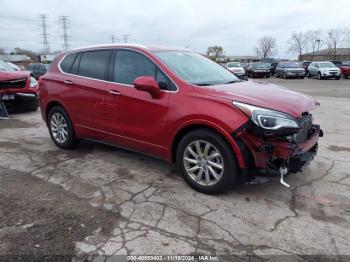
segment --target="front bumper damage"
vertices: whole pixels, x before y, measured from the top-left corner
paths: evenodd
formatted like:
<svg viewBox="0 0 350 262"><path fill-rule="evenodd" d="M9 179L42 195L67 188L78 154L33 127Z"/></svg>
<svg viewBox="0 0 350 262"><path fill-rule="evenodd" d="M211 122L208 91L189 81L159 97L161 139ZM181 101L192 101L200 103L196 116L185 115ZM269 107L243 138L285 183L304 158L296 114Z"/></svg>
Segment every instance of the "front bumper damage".
<svg viewBox="0 0 350 262"><path fill-rule="evenodd" d="M312 124L312 115L308 114L299 120L301 129L296 133L291 130L286 130L271 132L258 127L249 121L233 134L233 135L244 157L246 168L242 172L242 177L246 183L257 183L268 180L272 178L278 177L282 185L290 187L284 180L287 175L293 173L302 172L313 159L316 155L318 150L318 141L319 137L323 137L323 132L318 125Z"/></svg>

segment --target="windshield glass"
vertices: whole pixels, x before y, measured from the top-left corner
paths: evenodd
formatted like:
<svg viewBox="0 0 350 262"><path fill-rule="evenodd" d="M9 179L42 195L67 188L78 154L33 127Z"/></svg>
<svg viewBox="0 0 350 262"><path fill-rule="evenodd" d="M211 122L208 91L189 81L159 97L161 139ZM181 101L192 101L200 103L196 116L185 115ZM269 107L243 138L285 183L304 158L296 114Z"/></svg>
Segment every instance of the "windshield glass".
<svg viewBox="0 0 350 262"><path fill-rule="evenodd" d="M320 67L323 68L332 67L336 67L333 63L329 62L325 63L320 63Z"/></svg>
<svg viewBox="0 0 350 262"><path fill-rule="evenodd" d="M223 67L214 62L207 58L197 53L182 51L154 51L154 54L165 64L179 77L185 81L192 84L205 86L238 82L240 81L239 78Z"/></svg>
<svg viewBox="0 0 350 262"><path fill-rule="evenodd" d="M256 63L251 66L254 68L270 68L270 64L266 63Z"/></svg>
<svg viewBox="0 0 350 262"><path fill-rule="evenodd" d="M229 68L236 67L241 67L241 64L239 63L229 63L228 66Z"/></svg>
<svg viewBox="0 0 350 262"><path fill-rule="evenodd" d="M284 67L289 68L300 68L301 67L299 63L295 62L290 62L292 63L286 63L285 62Z"/></svg>
<svg viewBox="0 0 350 262"><path fill-rule="evenodd" d="M0 71L15 71L13 68L3 61L0 60Z"/></svg>

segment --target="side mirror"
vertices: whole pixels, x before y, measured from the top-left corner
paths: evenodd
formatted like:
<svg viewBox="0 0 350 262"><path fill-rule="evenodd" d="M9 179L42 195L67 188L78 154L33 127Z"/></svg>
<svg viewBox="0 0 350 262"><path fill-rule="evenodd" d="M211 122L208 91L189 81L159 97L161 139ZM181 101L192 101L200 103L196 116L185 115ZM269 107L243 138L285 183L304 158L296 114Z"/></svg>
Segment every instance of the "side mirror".
<svg viewBox="0 0 350 262"><path fill-rule="evenodd" d="M158 84L154 78L147 76L143 76L136 78L133 83L136 90L143 91L150 93L151 97L155 99L156 99L160 98L162 94Z"/></svg>

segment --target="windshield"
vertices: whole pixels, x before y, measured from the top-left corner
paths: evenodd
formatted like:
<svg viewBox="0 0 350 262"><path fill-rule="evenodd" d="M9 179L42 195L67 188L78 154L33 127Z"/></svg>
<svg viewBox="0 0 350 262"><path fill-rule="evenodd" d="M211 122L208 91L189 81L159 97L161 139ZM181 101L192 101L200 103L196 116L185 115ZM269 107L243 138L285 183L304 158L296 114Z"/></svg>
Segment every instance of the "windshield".
<svg viewBox="0 0 350 262"><path fill-rule="evenodd" d="M0 71L15 71L13 68L6 63L4 61L0 60Z"/></svg>
<svg viewBox="0 0 350 262"><path fill-rule="evenodd" d="M179 77L185 81L192 84L205 86L230 83L239 82L239 78L223 67L203 56L197 53L182 51L154 51L153 53L163 62Z"/></svg>
<svg viewBox="0 0 350 262"><path fill-rule="evenodd" d="M332 67L336 67L333 63L329 62L325 63L320 63L320 67L323 68Z"/></svg>
<svg viewBox="0 0 350 262"><path fill-rule="evenodd" d="M242 67L240 63L229 63L228 66L229 68L236 67Z"/></svg>
<svg viewBox="0 0 350 262"><path fill-rule="evenodd" d="M291 62L293 63L285 63L284 66L286 68L300 68L301 67L299 63L295 62Z"/></svg>
<svg viewBox="0 0 350 262"><path fill-rule="evenodd" d="M341 64L344 66L350 66L350 61L345 61Z"/></svg>
<svg viewBox="0 0 350 262"><path fill-rule="evenodd" d="M255 68L270 68L270 64L266 63L255 63L257 64L253 64L252 67Z"/></svg>

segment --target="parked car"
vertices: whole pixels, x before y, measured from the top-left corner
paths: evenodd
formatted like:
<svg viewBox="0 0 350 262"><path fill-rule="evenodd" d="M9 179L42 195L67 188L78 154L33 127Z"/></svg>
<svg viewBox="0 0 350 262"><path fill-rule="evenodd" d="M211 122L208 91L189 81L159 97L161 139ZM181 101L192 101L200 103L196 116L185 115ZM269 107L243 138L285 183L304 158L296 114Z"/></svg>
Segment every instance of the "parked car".
<svg viewBox="0 0 350 262"><path fill-rule="evenodd" d="M275 75L275 71L278 64L278 62L274 62L270 64L270 74L271 76Z"/></svg>
<svg viewBox="0 0 350 262"><path fill-rule="evenodd" d="M1 100L5 105L8 111L19 110L17 111L30 110L37 110L39 105L38 96L39 91L38 87L37 82L31 75L30 71L16 71L6 63L0 60L0 96Z"/></svg>
<svg viewBox="0 0 350 262"><path fill-rule="evenodd" d="M305 70L299 62L288 61L286 62L279 62L276 68L275 76L278 77L276 78L283 77L284 79L291 78L302 78L302 80L305 76Z"/></svg>
<svg viewBox="0 0 350 262"><path fill-rule="evenodd" d="M28 66L28 70L31 71L32 76L37 80L43 75L46 73L49 66L48 64L38 63L34 63L36 64L31 64Z"/></svg>
<svg viewBox="0 0 350 262"><path fill-rule="evenodd" d="M302 64L303 69L304 67L305 72L307 72L309 65L313 62L309 61L303 61Z"/></svg>
<svg viewBox="0 0 350 262"><path fill-rule="evenodd" d="M85 138L134 150L158 157L174 163L188 184L200 192L211 194L221 192L229 188L240 178L251 182L257 174L277 175L285 185L284 176L288 173L298 172L317 152L317 144L322 131L318 125L314 124L311 112L317 106L314 99L273 84L254 81L243 81L218 64L203 56L185 49L160 48L126 44L107 45L83 48L59 54L46 74L39 79L41 113L54 143L59 147L67 149L75 146L78 139Z"/></svg>
<svg viewBox="0 0 350 262"><path fill-rule="evenodd" d="M329 62L332 62L336 67L340 67L342 65L342 61L338 60L332 60Z"/></svg>
<svg viewBox="0 0 350 262"><path fill-rule="evenodd" d="M307 73L308 78L312 77L316 77L319 79L334 78L338 80L340 79L341 70L337 67L331 62L323 61L319 62L313 62L309 65Z"/></svg>
<svg viewBox="0 0 350 262"><path fill-rule="evenodd" d="M343 64L341 66L340 64L341 74L342 75L344 79L348 79L350 74L350 61L345 61L341 63Z"/></svg>
<svg viewBox="0 0 350 262"><path fill-rule="evenodd" d="M270 64L261 62L257 62L259 63L251 63L247 65L245 69L246 71L247 76L250 77L254 78L255 77L265 77L269 78L270 76Z"/></svg>
<svg viewBox="0 0 350 262"><path fill-rule="evenodd" d="M231 62L227 63L225 67L229 70L237 75L241 76L245 76L245 70L242 65L238 62Z"/></svg>

